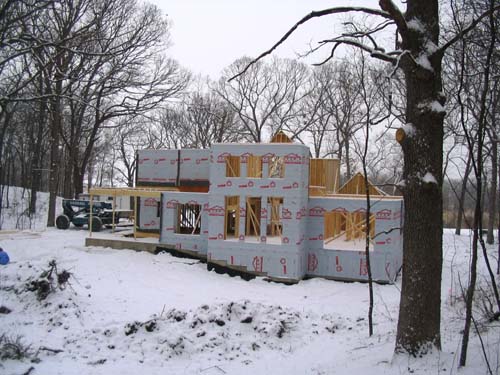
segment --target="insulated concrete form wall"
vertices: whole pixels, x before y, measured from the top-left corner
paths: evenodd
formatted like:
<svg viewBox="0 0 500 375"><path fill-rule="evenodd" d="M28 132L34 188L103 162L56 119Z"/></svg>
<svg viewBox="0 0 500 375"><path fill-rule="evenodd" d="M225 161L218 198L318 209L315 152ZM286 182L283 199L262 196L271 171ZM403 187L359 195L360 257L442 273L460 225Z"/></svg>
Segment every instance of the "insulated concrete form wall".
<svg viewBox="0 0 500 375"><path fill-rule="evenodd" d="M187 250L195 252L201 255L205 256L207 252L208 232L208 193L162 192L162 215L160 235L160 244L175 245L177 250ZM178 218L177 209L179 204L187 204L200 205L202 209L201 220L201 227L200 234L183 234L175 233Z"/></svg>
<svg viewBox="0 0 500 375"><path fill-rule="evenodd" d="M188 186L191 185L208 185L209 175L209 156L210 150L182 149L180 152L180 176L179 174L180 185Z"/></svg>
<svg viewBox="0 0 500 375"><path fill-rule="evenodd" d="M177 181L179 150L154 150L148 149L144 150L138 151L137 156L137 163L138 161L136 184L138 186L175 186Z"/></svg>
<svg viewBox="0 0 500 375"><path fill-rule="evenodd" d="M332 197L309 198L307 250L304 255L307 262L307 274L349 280L367 280L366 260L364 251L357 251L328 249L324 248L324 214L331 211L354 212L366 213L366 199L362 197L357 198L336 196ZM393 282L402 264L402 200L398 198L380 198L374 195L371 200L371 213L375 213L375 237L373 247L370 256L372 275L374 280L382 282Z"/></svg>
<svg viewBox="0 0 500 375"><path fill-rule="evenodd" d="M306 266L303 255L305 247L306 218L308 195L308 187L309 149L303 145L293 144L217 144L212 147L210 161L209 222L207 261L225 262L228 266L245 267L248 271L277 278L299 280L305 275ZM225 196L239 196L239 238L224 240ZM283 201L281 213L282 231L281 239L278 243L269 241L265 233L270 220L267 204L268 197L282 197ZM260 197L262 204L260 215L260 235L256 238L245 238L246 204L246 197ZM262 178L247 177L247 160L250 155L262 157ZM240 156L240 177L226 177L226 156ZM284 178L269 178L269 163L275 157L281 157L284 164Z"/></svg>
<svg viewBox="0 0 500 375"><path fill-rule="evenodd" d="M367 280L366 262L364 251L356 250L344 250L324 246L324 214L331 211L356 212L365 212L366 202L363 196L357 197L336 195L332 196L309 197L309 148L298 144L215 144L211 150L143 150L138 153L138 186L173 186L179 183L185 186L210 183L210 193L162 192L161 221L158 215L158 201L152 197L139 199L139 229L146 231L160 230L160 243L174 245L177 249L195 252L213 262L258 274L264 274L278 279L299 280L307 275L349 280ZM375 215L375 238L371 254L371 265L374 280L384 282L393 282L402 263L402 200L398 198L377 197L372 196L372 211ZM194 235L175 233L175 223L177 219L177 204L199 204L203 207L200 235ZM225 197L239 197L239 237L225 239ZM258 236L245 236L247 212L246 199L250 197L261 199L260 220L260 232ZM280 215L282 230L280 239L267 237L267 228L271 221L271 214L268 202L269 197L283 198ZM262 177L247 177L247 165L250 155L262 157ZM239 157L240 177L226 177L226 159L229 155ZM277 157L282 158L284 166L284 177L268 177L271 163Z"/></svg>
<svg viewBox="0 0 500 375"><path fill-rule="evenodd" d="M160 206L160 200L151 197L147 198L140 197L142 198L137 198L139 208L138 217L138 226L139 230L148 232L149 231L158 231L160 227L160 217L161 213Z"/></svg>
<svg viewBox="0 0 500 375"><path fill-rule="evenodd" d="M137 186L154 186L158 187L165 186L175 186L182 185L186 186L199 185L208 185L209 175L209 150L184 149L182 150L142 150L138 152L137 157L138 161L137 176Z"/></svg>

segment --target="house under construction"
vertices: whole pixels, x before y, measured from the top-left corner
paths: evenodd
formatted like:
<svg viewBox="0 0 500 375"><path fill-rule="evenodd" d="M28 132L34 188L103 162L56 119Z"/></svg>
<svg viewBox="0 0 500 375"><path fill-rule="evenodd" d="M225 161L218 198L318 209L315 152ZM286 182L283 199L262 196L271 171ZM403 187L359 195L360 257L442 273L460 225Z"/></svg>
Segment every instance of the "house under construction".
<svg viewBox="0 0 500 375"><path fill-rule="evenodd" d="M275 280L296 281L312 275L344 280L367 280L367 272L365 252L366 236L366 201L364 176L357 174L343 186L339 186L339 161L334 159L310 159L309 147L293 143L282 133L277 133L270 143L250 144L214 144L210 149L144 150L138 152L136 186L161 192L155 197L139 197L137 220L138 230L142 233L159 233L159 247L206 260L209 267L267 276ZM371 213L369 219L371 272L374 280L381 282L393 282L402 264L402 219L403 203L401 197L388 196L370 184Z"/></svg>

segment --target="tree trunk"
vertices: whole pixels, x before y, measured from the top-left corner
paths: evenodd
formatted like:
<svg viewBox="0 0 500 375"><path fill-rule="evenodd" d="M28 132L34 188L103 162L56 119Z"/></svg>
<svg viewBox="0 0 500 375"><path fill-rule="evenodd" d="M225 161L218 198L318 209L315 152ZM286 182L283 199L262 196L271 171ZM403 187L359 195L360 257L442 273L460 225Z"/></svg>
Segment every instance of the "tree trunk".
<svg viewBox="0 0 500 375"><path fill-rule="evenodd" d="M55 227L55 218L56 200L58 192L59 180L59 175L60 155L59 148L60 134L62 127L62 99L63 71L61 68L61 56L57 56L56 59L55 87L54 97L51 104L50 142L50 160L49 183L49 202L47 224L48 227Z"/></svg>
<svg viewBox="0 0 500 375"><path fill-rule="evenodd" d="M472 154L473 153L469 152L463 179L461 189L458 205L457 213L455 235L461 235L462 222L465 214L464 210L465 208L465 199L469 177L472 167L471 162L472 164Z"/></svg>
<svg viewBox="0 0 500 375"><path fill-rule="evenodd" d="M349 138L345 138L345 157L346 171L346 175L347 181L351 179L352 175L350 160L350 149Z"/></svg>
<svg viewBox="0 0 500 375"><path fill-rule="evenodd" d="M47 227L55 227L55 215L56 199L58 191L59 169L59 130L57 125L60 121L60 113L56 112L59 105L55 104L53 109L51 129L50 163L49 178L49 201L48 212ZM60 98L56 98L55 101L60 101Z"/></svg>
<svg viewBox="0 0 500 375"><path fill-rule="evenodd" d="M31 196L29 209L31 215L36 212L36 208L37 192L41 190L42 162L42 152L43 130L45 125L46 117L46 100L42 99L40 102L40 110L35 144L35 148L33 154L32 165L31 188Z"/></svg>
<svg viewBox="0 0 500 375"><path fill-rule="evenodd" d="M496 139L492 139L492 153L491 157L492 169L488 203L488 220L487 237L486 242L489 244L494 244L494 237L495 221L497 201L497 187L498 183L497 179L498 167L498 142L496 142Z"/></svg>
<svg viewBox="0 0 500 375"><path fill-rule="evenodd" d="M407 92L406 120L414 129L414 134L409 134L400 142L404 153L403 177L405 181L404 196L405 211L404 215L403 274L400 307L396 343L396 352L407 352L414 355L425 353L434 347L441 349L440 336L441 275L442 265L442 229L443 225L442 210L443 121L445 112L440 110L445 101L442 93L441 56L435 54L429 58L431 69L405 58L402 66L405 76ZM409 28L402 49L411 51L411 56L422 56L427 54L425 43L432 42L438 46L439 31L438 4L437 0L427 1L408 0L407 5L406 20L417 20L423 24L425 30Z"/></svg>

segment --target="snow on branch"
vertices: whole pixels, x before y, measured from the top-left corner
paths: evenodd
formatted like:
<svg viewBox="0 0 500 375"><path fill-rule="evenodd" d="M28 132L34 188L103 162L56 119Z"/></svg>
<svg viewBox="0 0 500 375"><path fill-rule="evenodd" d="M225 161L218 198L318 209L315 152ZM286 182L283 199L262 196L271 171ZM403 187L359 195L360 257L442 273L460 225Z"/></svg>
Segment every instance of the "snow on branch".
<svg viewBox="0 0 500 375"><path fill-rule="evenodd" d="M289 38L299 27L312 19L328 15L337 14L356 12L383 17L387 19L396 21L391 14L386 11L363 7L335 7L317 11L313 11L301 19L284 34L282 38L269 49L262 53L256 58L251 61L243 70L229 79L228 82L246 73L250 67L263 58L271 53L279 46ZM389 1L389 4L393 2L389 0L381 0L380 3Z"/></svg>

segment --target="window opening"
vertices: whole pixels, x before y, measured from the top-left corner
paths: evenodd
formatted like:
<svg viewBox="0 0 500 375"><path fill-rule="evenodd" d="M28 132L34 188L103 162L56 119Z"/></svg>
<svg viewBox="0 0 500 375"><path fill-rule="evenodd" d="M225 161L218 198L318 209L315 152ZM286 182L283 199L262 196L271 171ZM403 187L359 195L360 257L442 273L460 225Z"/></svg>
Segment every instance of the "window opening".
<svg viewBox="0 0 500 375"><path fill-rule="evenodd" d="M226 177L240 177L240 156L236 156L228 155L230 156L226 156Z"/></svg>
<svg viewBox="0 0 500 375"><path fill-rule="evenodd" d="M262 178L262 156L259 156L249 155L247 159L247 177L258 178Z"/></svg>
<svg viewBox="0 0 500 375"><path fill-rule="evenodd" d="M261 197L246 197L246 217L245 234L245 238L250 237L255 237L258 239L260 238L261 218Z"/></svg>
<svg viewBox="0 0 500 375"><path fill-rule="evenodd" d="M274 239L279 240L279 244L281 239L283 228L281 218L281 214L283 206L283 197L268 197L267 200L268 209L268 213L269 217L267 227L267 242L272 242Z"/></svg>
<svg viewBox="0 0 500 375"><path fill-rule="evenodd" d="M240 219L239 210L239 196L226 196L225 199L225 216L224 229L225 227L224 239L234 238L238 238L239 234L239 217Z"/></svg>
<svg viewBox="0 0 500 375"><path fill-rule="evenodd" d="M201 232L201 221L202 209L201 205L195 204L177 204L177 218L176 233L181 234L199 235Z"/></svg>
<svg viewBox="0 0 500 375"><path fill-rule="evenodd" d="M331 212L326 212L324 216L324 245L325 249L345 250L363 250L365 247L366 233L366 213L362 211L349 212L347 211L333 211ZM373 239L375 232L375 214L371 214L369 219L370 231L370 250L373 250Z"/></svg>
<svg viewBox="0 0 500 375"><path fill-rule="evenodd" d="M285 168L284 157L277 156L273 156L269 159L268 168L268 177L273 178L284 178Z"/></svg>

